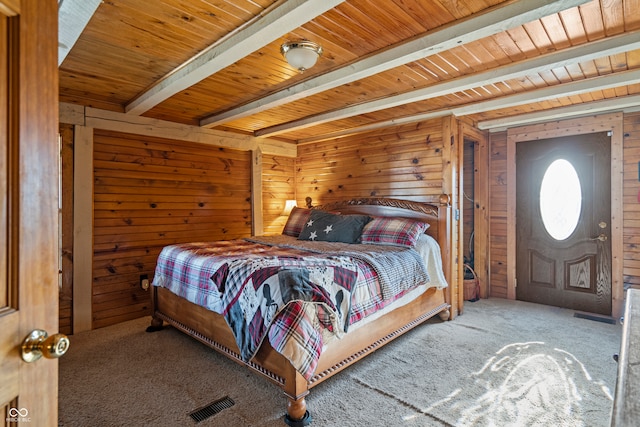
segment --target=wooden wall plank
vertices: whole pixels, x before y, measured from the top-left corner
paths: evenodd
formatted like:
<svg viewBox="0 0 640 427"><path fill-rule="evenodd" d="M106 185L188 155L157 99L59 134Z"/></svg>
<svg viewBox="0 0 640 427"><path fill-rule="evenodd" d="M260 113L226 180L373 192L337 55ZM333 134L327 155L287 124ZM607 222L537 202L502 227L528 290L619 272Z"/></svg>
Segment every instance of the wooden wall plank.
<svg viewBox="0 0 640 427"><path fill-rule="evenodd" d="M489 171L489 195L488 210L490 235L488 252L490 260L489 265L489 297L507 298L507 283L506 278L507 250L506 246L507 238L506 226L507 208L506 168L507 140L506 132L490 134Z"/></svg>

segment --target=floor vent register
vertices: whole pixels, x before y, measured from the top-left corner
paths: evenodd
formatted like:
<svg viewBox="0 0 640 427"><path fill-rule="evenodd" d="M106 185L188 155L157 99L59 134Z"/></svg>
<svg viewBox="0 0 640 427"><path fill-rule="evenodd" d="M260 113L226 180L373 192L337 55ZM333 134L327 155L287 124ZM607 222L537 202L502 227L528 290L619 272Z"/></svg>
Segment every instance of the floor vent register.
<svg viewBox="0 0 640 427"><path fill-rule="evenodd" d="M235 403L232 399L226 396L192 412L188 415L196 422L200 422L215 415L225 409L232 407Z"/></svg>

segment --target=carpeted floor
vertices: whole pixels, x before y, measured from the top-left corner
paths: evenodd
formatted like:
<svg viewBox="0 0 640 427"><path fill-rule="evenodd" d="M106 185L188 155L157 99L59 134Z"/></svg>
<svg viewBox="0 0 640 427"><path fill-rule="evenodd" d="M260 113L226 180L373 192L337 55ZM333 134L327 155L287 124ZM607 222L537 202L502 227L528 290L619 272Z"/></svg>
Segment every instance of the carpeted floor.
<svg viewBox="0 0 640 427"><path fill-rule="evenodd" d="M449 323L434 319L401 337L348 369L314 388L306 400L314 418L313 426L573 426L596 427L609 425L617 368L612 356L620 350L621 326L575 317L573 311L523 302L491 299L465 304L465 313ZM279 388L172 328L146 334L149 317L71 336L70 350L60 361L59 426L87 426L282 426L286 402ZM227 395L236 404L198 423L188 417L191 412Z"/></svg>

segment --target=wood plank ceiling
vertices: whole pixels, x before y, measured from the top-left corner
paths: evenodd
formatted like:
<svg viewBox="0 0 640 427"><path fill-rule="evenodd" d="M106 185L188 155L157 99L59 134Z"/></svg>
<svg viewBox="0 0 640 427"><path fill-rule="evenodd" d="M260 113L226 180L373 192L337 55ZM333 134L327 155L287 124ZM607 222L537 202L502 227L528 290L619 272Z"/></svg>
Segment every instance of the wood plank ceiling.
<svg viewBox="0 0 640 427"><path fill-rule="evenodd" d="M640 109L640 0L555 0L180 0L102 0L75 41L67 41L82 19L64 19L63 10L75 9L85 0L59 0L61 27L67 49L59 65L60 101L170 121L302 143L362 132L371 129L451 114L466 118L486 129L605 111ZM313 40L323 46L324 54L313 68L301 74L288 65L279 52L282 42L299 39Z"/></svg>

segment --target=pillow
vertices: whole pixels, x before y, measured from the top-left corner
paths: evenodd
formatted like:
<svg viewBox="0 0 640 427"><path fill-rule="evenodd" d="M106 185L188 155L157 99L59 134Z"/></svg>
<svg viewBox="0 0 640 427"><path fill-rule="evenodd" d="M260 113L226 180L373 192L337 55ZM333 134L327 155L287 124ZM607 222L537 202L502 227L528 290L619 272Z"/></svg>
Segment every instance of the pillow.
<svg viewBox="0 0 640 427"><path fill-rule="evenodd" d="M367 215L337 215L332 213L316 210L312 210L308 220L298 238L300 240L307 240L337 242L352 243L358 243L364 226L372 219Z"/></svg>
<svg viewBox="0 0 640 427"><path fill-rule="evenodd" d="M294 237L298 237L309 217L311 210L304 208L294 207L290 213L288 219L282 232L282 234Z"/></svg>
<svg viewBox="0 0 640 427"><path fill-rule="evenodd" d="M415 220L403 218L381 217L376 217L364 227L361 238L362 244L393 245L407 247L414 247L419 237L429 228L429 224Z"/></svg>

